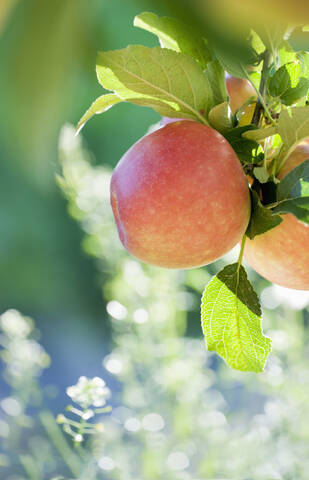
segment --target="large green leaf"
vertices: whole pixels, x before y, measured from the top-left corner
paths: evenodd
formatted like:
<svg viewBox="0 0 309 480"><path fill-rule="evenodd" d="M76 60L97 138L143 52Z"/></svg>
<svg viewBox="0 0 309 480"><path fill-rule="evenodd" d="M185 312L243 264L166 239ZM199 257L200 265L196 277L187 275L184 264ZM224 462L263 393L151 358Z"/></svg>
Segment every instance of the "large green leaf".
<svg viewBox="0 0 309 480"><path fill-rule="evenodd" d="M205 117L212 103L212 97L209 85L200 65L189 56L167 49L163 49L159 47L149 48L137 45L128 47L122 50L103 52L99 53L97 63L97 74L99 81L104 88L114 91L116 95L123 99L139 105L150 106L162 115L173 117L190 118L207 124Z"/></svg>
<svg viewBox="0 0 309 480"><path fill-rule="evenodd" d="M208 350L215 351L224 358L231 367L243 371L262 372L267 356L271 349L271 340L263 335L261 327L261 311L258 298L249 281L243 267L237 264L227 266L208 283L203 294L201 308L202 326Z"/></svg>
<svg viewBox="0 0 309 480"><path fill-rule="evenodd" d="M190 55L193 58L204 68L211 59L211 53L204 38L200 34L178 20L167 17L160 17L153 13L149 12L145 12L135 17L134 21L134 25L150 32L158 36L162 47L167 48Z"/></svg>

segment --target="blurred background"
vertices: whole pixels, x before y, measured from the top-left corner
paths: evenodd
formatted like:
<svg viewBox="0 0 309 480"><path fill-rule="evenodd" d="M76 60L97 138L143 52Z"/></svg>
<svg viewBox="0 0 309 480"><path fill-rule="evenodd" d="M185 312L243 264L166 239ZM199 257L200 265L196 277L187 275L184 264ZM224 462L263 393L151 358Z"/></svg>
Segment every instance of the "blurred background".
<svg viewBox="0 0 309 480"><path fill-rule="evenodd" d="M0 439L4 442L0 458L4 479L48 479L61 474L66 478L143 479L179 479L244 478L305 479L308 470L309 436L307 399L309 394L308 347L309 295L272 286L249 270L249 275L261 297L264 311L264 329L273 340L273 351L265 373L258 376L233 372L216 356L206 354L200 325L199 306L201 292L209 279L231 256L209 267L188 272L170 272L143 266L126 255L118 242L108 203L108 185L110 172L122 155L160 117L149 109L122 104L91 120L76 140L73 127L94 99L103 92L95 76L96 51L121 48L131 43L153 46L158 44L154 36L133 27L134 16L144 11L179 17L237 50L242 34L239 24L229 17L217 23L218 11L213 11L213 2L176 0L0 0L0 272L0 314L12 308L35 320L35 326L14 313L8 328L7 317L3 316L0 339L3 380L0 384ZM106 420L106 434L90 447L85 464L100 466L86 475L73 453L71 465L60 454L46 420L37 425L38 412L48 408L55 414L61 412L69 400L65 392L66 387L75 383L80 375L102 377L109 386L115 413ZM308 51L307 37L297 30L293 42ZM307 3L295 2L296 22L300 15L307 15ZM39 460L38 445L45 449Z"/></svg>
<svg viewBox="0 0 309 480"><path fill-rule="evenodd" d="M0 280L0 311L13 307L35 317L47 343L53 342L65 378L66 363L70 372L79 368L67 352L67 335L75 338L69 345L79 351L86 367L94 369L94 351L100 352L107 336L104 324L105 307L102 302L101 285L94 263L81 249L81 230L68 214L65 200L55 181L55 175L58 170L58 139L60 130L65 122L76 123L90 104L102 92L94 74L97 50L125 47L129 42L155 45L155 39L132 26L134 16L142 10L152 8L151 2L90 0L58 0L51 2L39 0L22 1L2 0L0 8L0 54L1 60L0 83L1 96L0 131L1 158L0 173L1 191L0 227L1 231L0 268L3 273ZM157 120L157 115L152 111L127 105L122 105L109 113L108 119L99 118L85 129L86 142L91 146L93 163L114 165L129 146L144 134L149 125ZM86 344L80 347L80 338L85 338Z"/></svg>

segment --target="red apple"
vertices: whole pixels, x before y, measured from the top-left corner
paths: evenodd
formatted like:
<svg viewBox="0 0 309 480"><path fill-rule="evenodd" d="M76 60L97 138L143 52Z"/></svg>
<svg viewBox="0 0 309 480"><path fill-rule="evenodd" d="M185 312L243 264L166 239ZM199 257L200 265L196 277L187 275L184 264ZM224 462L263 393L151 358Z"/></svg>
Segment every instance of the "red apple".
<svg viewBox="0 0 309 480"><path fill-rule="evenodd" d="M285 287L303 290L309 290L309 227L306 223L300 222L293 214L283 215L283 222L273 229L263 234L256 237L252 240L247 239L245 247L245 258L254 270L255 270L262 276L272 282ZM304 161L309 158L309 144L304 143L296 148L288 158L278 176L279 179L283 178L288 172Z"/></svg>
<svg viewBox="0 0 309 480"><path fill-rule="evenodd" d="M190 120L171 123L144 137L131 147L118 164L113 173L111 183L111 202L121 241L127 250L133 255L146 263L169 268L192 268L213 262L231 249L239 242L247 227L250 211L250 204L247 181L238 158L229 144L216 130L202 124Z"/></svg>

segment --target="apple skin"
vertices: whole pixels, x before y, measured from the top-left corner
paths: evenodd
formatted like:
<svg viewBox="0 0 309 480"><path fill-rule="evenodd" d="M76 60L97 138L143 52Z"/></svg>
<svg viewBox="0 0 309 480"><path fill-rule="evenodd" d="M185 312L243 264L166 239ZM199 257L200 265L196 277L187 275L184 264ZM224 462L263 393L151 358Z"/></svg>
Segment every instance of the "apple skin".
<svg viewBox="0 0 309 480"><path fill-rule="evenodd" d="M256 92L255 90L248 80L234 77L227 75L226 78L226 86L228 94L230 98L230 105L233 115L252 95L256 100ZM252 119L255 107L255 102L247 106L244 111L239 121L240 126L250 124Z"/></svg>
<svg viewBox="0 0 309 480"><path fill-rule="evenodd" d="M250 201L247 181L238 158L226 140L215 130L202 124L190 120L171 123L144 137L132 146L122 158L114 170L111 181L111 203L121 241L126 249L134 256L146 263L168 268L190 268L204 265L213 262L230 250L239 242L246 229L250 214Z"/></svg>
<svg viewBox="0 0 309 480"><path fill-rule="evenodd" d="M284 214L282 223L273 229L261 235L256 236L253 240L246 239L245 251L244 254L246 259L250 266L262 276L270 281L279 285L293 289L305 290L309 290L309 226L298 220L293 214ZM278 179L282 179L286 174L304 161L309 158L309 144L304 143L298 146L290 155L278 175Z"/></svg>

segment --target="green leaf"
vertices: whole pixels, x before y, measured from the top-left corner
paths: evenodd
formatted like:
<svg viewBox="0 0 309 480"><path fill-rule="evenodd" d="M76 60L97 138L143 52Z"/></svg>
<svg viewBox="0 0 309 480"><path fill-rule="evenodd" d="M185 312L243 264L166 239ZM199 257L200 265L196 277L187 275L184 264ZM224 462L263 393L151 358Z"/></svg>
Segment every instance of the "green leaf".
<svg viewBox="0 0 309 480"><path fill-rule="evenodd" d="M281 98L281 101L287 105L291 105L301 98L307 95L309 87L309 80L301 76L303 67L299 62L291 62L279 68L270 79L268 89L269 87L269 93L274 97Z"/></svg>
<svg viewBox="0 0 309 480"><path fill-rule="evenodd" d="M159 47L150 48L138 46L128 46L126 49L99 53L97 63L97 76L102 86L108 90L112 90L122 99L139 105L150 106L163 116L183 118L188 118L208 124L204 116L208 111L212 102L211 92L202 69L191 57L168 49L163 49Z"/></svg>
<svg viewBox="0 0 309 480"><path fill-rule="evenodd" d="M287 41L284 41L278 51L281 66L282 65L284 65L288 63L293 62L297 59L296 52L295 52Z"/></svg>
<svg viewBox="0 0 309 480"><path fill-rule="evenodd" d="M287 91L291 86L290 74L287 68L287 65L284 65L278 69L271 78L270 78L268 87L270 95L274 97L279 97ZM288 65L293 66L293 63Z"/></svg>
<svg viewBox="0 0 309 480"><path fill-rule="evenodd" d="M273 213L270 209L266 208L262 205L258 196L255 191L251 191L252 203L251 215L249 224L247 229L246 234L251 240L256 236L264 233L280 224L282 222L282 218L278 215Z"/></svg>
<svg viewBox="0 0 309 480"><path fill-rule="evenodd" d="M253 173L256 179L262 184L267 182L269 178L269 174L265 166L260 166L262 167L256 167L254 168Z"/></svg>
<svg viewBox="0 0 309 480"><path fill-rule="evenodd" d="M248 79L247 67L251 65L256 66L260 63L261 59L260 56L252 45L254 43L256 48L257 46L257 36L254 42L253 35L253 30L247 29L237 37L228 35L223 39L218 36L212 40L211 48L216 58L220 63L226 72L233 76Z"/></svg>
<svg viewBox="0 0 309 480"><path fill-rule="evenodd" d="M297 52L297 58L299 61L301 66L301 70L302 76L306 78L307 80L309 77L309 53L305 51L301 51ZM309 91L305 100L309 101Z"/></svg>
<svg viewBox="0 0 309 480"><path fill-rule="evenodd" d="M212 92L213 100L213 106L226 102L228 98L228 95L226 87L225 77L225 73L220 63L216 60L217 61L212 61L208 63L204 72L207 78Z"/></svg>
<svg viewBox="0 0 309 480"><path fill-rule="evenodd" d="M305 51L300 51L296 53L296 57L297 59L300 63L301 69L301 73L304 77L308 78L309 74L309 53Z"/></svg>
<svg viewBox="0 0 309 480"><path fill-rule="evenodd" d="M284 214L291 213L300 220L308 224L309 224L309 159L298 166L286 175L279 184L277 190L277 197L278 205L272 210L275 212Z"/></svg>
<svg viewBox="0 0 309 480"><path fill-rule="evenodd" d="M236 57L237 58L233 58L228 52L226 52L218 47L214 47L214 52L216 57L226 72L227 71L230 75L240 78L247 79L246 64Z"/></svg>
<svg viewBox="0 0 309 480"><path fill-rule="evenodd" d="M89 119L96 114L99 114L104 112L110 108L114 105L123 101L114 94L107 94L99 97L95 100L79 121L77 127L77 133L79 133L82 128Z"/></svg>
<svg viewBox="0 0 309 480"><path fill-rule="evenodd" d="M301 77L296 87L290 88L285 94L281 96L281 100L287 105L291 105L295 103L299 100L304 97L307 97L309 89L309 80L303 77Z"/></svg>
<svg viewBox="0 0 309 480"><path fill-rule="evenodd" d="M284 38L286 31L286 25L279 23L272 23L264 22L263 26L260 26L259 33L260 36L267 49L274 53L279 49L284 42Z"/></svg>
<svg viewBox="0 0 309 480"><path fill-rule="evenodd" d="M285 214L290 213L294 215L297 219L309 225L309 195L304 197L296 198L283 201L279 203L279 205L272 209L274 212L280 214Z"/></svg>
<svg viewBox="0 0 309 480"><path fill-rule="evenodd" d="M309 196L309 158L287 174L281 181L278 186L277 193L277 199L279 202L284 200L297 198Z"/></svg>
<svg viewBox="0 0 309 480"><path fill-rule="evenodd" d="M280 113L278 122L277 127L277 131L280 135L284 146L283 154L287 157L291 151L295 148L296 145L309 136L309 107L307 106L305 107L295 107L288 109L284 110Z"/></svg>
<svg viewBox="0 0 309 480"><path fill-rule="evenodd" d="M208 283L203 294L201 308L202 326L208 350L215 351L226 360L231 367L237 370L259 372L263 371L267 356L271 349L271 340L263 335L261 327L261 311L258 298L249 281L243 267L237 264L227 266Z"/></svg>
<svg viewBox="0 0 309 480"><path fill-rule="evenodd" d="M262 128L249 130L245 131L242 133L242 137L247 138L245 139L253 140L257 142L262 140L277 133L277 131L276 127L272 126L270 127Z"/></svg>
<svg viewBox="0 0 309 480"><path fill-rule="evenodd" d="M254 72L249 72L250 81L258 92L259 88L261 80L261 72L257 71L252 71Z"/></svg>
<svg viewBox="0 0 309 480"><path fill-rule="evenodd" d="M160 17L153 13L145 12L135 17L134 22L134 26L141 28L158 36L162 47L170 49L187 54L196 60L202 66L203 70L211 59L211 54L205 39L201 37L201 35L190 27L175 19L166 17Z"/></svg>
<svg viewBox="0 0 309 480"><path fill-rule="evenodd" d="M260 145L255 141L244 137L244 133L250 130L256 128L252 125L248 125L244 126L236 127L226 132L223 132L224 137L225 137L232 147L243 165L254 163L259 163L263 160L264 156L260 149Z"/></svg>
<svg viewBox="0 0 309 480"><path fill-rule="evenodd" d="M257 32L252 29L251 28L249 38L252 47L257 54L260 55L266 50L266 47L260 36L257 33Z"/></svg>
<svg viewBox="0 0 309 480"><path fill-rule="evenodd" d="M211 126L220 132L223 132L232 128L233 126L233 117L231 109L228 102L224 102L212 108L209 113L208 119Z"/></svg>

